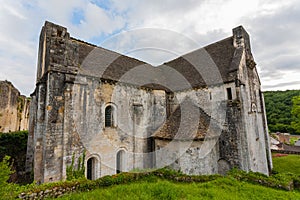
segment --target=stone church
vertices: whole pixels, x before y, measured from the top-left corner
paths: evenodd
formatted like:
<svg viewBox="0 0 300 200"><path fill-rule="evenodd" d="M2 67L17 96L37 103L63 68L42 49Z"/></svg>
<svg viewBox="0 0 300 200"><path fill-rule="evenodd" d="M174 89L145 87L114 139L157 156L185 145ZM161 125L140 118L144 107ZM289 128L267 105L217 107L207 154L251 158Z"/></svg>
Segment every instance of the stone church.
<svg viewBox="0 0 300 200"><path fill-rule="evenodd" d="M88 43L71 37L66 28L46 21L40 33L36 88L31 97L28 146L27 155L27 171L34 171L34 179L38 182L48 182L66 179L66 169L74 160L75 166L84 155L85 176L89 179L96 179L103 176L136 169L154 169L168 166L187 174L224 174L233 167L248 171L253 171L268 174L272 168L272 164L264 102L256 66L251 50L249 36L242 26L234 28L232 36L189 53L155 67L147 63Z"/></svg>

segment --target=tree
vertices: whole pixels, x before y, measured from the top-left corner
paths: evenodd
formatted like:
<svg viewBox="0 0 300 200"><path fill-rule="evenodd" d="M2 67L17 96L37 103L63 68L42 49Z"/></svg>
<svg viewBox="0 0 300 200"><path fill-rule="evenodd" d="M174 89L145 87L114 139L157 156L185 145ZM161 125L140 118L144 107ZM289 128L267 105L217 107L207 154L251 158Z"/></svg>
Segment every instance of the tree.
<svg viewBox="0 0 300 200"><path fill-rule="evenodd" d="M294 129L297 134L300 134L300 96L294 96L292 100L293 104L291 114L292 112L292 120L291 125L293 129Z"/></svg>

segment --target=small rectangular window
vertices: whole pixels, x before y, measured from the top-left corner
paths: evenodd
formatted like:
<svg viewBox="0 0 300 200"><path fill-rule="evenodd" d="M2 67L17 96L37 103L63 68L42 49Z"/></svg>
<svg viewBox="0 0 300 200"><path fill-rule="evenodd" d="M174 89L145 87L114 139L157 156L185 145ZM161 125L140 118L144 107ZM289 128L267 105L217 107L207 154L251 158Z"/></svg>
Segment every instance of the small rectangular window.
<svg viewBox="0 0 300 200"><path fill-rule="evenodd" d="M228 100L232 100L232 92L231 88L226 88L227 92L227 96Z"/></svg>

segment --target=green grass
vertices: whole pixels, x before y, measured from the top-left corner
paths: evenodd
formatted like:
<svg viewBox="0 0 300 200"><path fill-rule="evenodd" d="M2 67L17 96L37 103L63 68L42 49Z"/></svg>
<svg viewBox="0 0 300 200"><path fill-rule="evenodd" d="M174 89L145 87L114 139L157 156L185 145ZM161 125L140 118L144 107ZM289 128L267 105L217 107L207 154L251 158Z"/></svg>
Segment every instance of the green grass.
<svg viewBox="0 0 300 200"><path fill-rule="evenodd" d="M144 180L126 184L116 185L109 187L96 189L88 192L81 192L69 194L62 197L59 199L70 199L74 200L79 199L126 199L130 200L139 199L216 199L229 200L242 199L240 200L249 199L274 199L278 200L283 199L300 199L300 192L296 190L292 191L286 191L263 186L243 181L239 181L230 176L220 178L204 183L181 183L163 179L156 177ZM282 157L273 157L274 170L280 174L291 173L300 175L300 155L289 155Z"/></svg>
<svg viewBox="0 0 300 200"><path fill-rule="evenodd" d="M285 173L287 172L295 174L300 175L300 156L298 155L287 155L289 156L277 157L273 157L273 170L280 173Z"/></svg>
<svg viewBox="0 0 300 200"><path fill-rule="evenodd" d="M300 199L300 192L289 192L280 190L272 189L265 187L244 182L240 182L234 179L228 178L219 178L219 179L206 183L175 183L170 181L157 179L156 181L152 182L143 181L124 185L119 185L101 189L97 189L89 192L75 193L67 195L61 198L66 200L70 199L74 200L95 199L126 199L130 200L141 199L202 199L228 200L241 199L252 199L250 200L259 199Z"/></svg>

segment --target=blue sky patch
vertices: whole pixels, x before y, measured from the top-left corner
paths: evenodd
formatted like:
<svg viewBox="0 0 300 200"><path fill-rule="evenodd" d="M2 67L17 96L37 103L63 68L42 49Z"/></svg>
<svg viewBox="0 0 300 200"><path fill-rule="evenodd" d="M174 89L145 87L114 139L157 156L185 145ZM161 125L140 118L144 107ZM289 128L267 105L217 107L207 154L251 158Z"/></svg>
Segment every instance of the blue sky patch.
<svg viewBox="0 0 300 200"><path fill-rule="evenodd" d="M111 6L111 4L110 0L93 0L90 2L98 6L99 7L100 7L105 10L110 10Z"/></svg>
<svg viewBox="0 0 300 200"><path fill-rule="evenodd" d="M72 14L72 17L71 21L72 19L72 24L79 25L81 21L84 21L85 19L84 11L81 9L75 9Z"/></svg>

